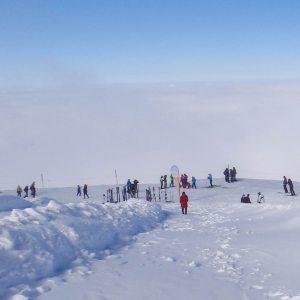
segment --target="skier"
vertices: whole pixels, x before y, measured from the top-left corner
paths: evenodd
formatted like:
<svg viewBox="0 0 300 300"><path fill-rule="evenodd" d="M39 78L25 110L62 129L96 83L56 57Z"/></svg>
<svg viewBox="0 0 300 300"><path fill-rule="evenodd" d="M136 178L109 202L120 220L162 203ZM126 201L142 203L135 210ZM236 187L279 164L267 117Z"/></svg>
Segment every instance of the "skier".
<svg viewBox="0 0 300 300"><path fill-rule="evenodd" d="M236 169L237 168L233 167L232 172L233 177L232 181L237 181L236 178L236 173L237 175Z"/></svg>
<svg viewBox="0 0 300 300"><path fill-rule="evenodd" d="M241 203L245 203L245 195L243 194L241 198Z"/></svg>
<svg viewBox="0 0 300 300"><path fill-rule="evenodd" d="M196 190L196 180L194 176L192 176L192 181L191 179L192 184L192 188L195 188Z"/></svg>
<svg viewBox="0 0 300 300"><path fill-rule="evenodd" d="M294 192L292 180L289 178L287 182L288 186L289 184L291 196L295 196L295 192Z"/></svg>
<svg viewBox="0 0 300 300"><path fill-rule="evenodd" d="M223 173L225 176L225 181L229 183L229 170L227 167Z"/></svg>
<svg viewBox="0 0 300 300"><path fill-rule="evenodd" d="M161 187L159 188L163 189L163 185L164 177L162 176L160 177L160 181Z"/></svg>
<svg viewBox="0 0 300 300"><path fill-rule="evenodd" d="M88 199L89 198L87 188L87 184L84 184L83 190L84 200L86 195Z"/></svg>
<svg viewBox="0 0 300 300"><path fill-rule="evenodd" d="M213 187L212 182L212 176L209 172L207 179L211 180L210 181L210 187L212 188Z"/></svg>
<svg viewBox="0 0 300 300"><path fill-rule="evenodd" d="M283 181L283 185L285 193L288 193L287 184L288 184L287 180L285 176L283 176L284 180Z"/></svg>
<svg viewBox="0 0 300 300"><path fill-rule="evenodd" d="M250 196L248 193L247 195L244 199L244 203L252 203L250 200Z"/></svg>
<svg viewBox="0 0 300 300"><path fill-rule="evenodd" d="M264 196L259 192L258 193L257 202L260 203L265 202Z"/></svg>
<svg viewBox="0 0 300 300"><path fill-rule="evenodd" d="M21 197L22 189L19 185L17 188L17 194L20 198Z"/></svg>
<svg viewBox="0 0 300 300"><path fill-rule="evenodd" d="M29 188L27 184L24 189L25 195L23 198L29 197L28 196L28 192Z"/></svg>
<svg viewBox="0 0 300 300"><path fill-rule="evenodd" d="M174 187L174 179L172 174L170 174L170 187Z"/></svg>
<svg viewBox="0 0 300 300"><path fill-rule="evenodd" d="M164 186L164 188L167 188L167 176L166 174L163 178Z"/></svg>
<svg viewBox="0 0 300 300"><path fill-rule="evenodd" d="M80 195L81 197L81 188L79 184L77 187L77 196Z"/></svg>
<svg viewBox="0 0 300 300"><path fill-rule="evenodd" d="M33 182L30 187L31 194L33 197L34 198L36 194L35 182Z"/></svg>
<svg viewBox="0 0 300 300"><path fill-rule="evenodd" d="M182 192L182 195L180 197L180 201L182 210L182 214L187 214L188 200L188 196L184 193L186 192Z"/></svg>

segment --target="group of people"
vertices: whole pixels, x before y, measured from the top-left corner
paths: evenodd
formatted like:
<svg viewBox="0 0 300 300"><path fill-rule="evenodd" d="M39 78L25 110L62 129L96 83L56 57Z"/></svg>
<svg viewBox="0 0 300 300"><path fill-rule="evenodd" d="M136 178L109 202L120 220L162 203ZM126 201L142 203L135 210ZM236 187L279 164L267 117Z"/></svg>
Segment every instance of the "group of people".
<svg viewBox="0 0 300 300"><path fill-rule="evenodd" d="M250 199L250 193L249 195L248 193L246 197L244 193L241 198L241 203L252 203ZM259 192L258 191L257 202L257 203L261 203L265 202L264 196Z"/></svg>
<svg viewBox="0 0 300 300"><path fill-rule="evenodd" d="M88 188L87 184L84 184L83 191L83 195L85 200L85 197L89 198L88 192ZM81 187L79 184L77 187L77 196L81 196Z"/></svg>
<svg viewBox="0 0 300 300"><path fill-rule="evenodd" d="M286 176L283 176L283 185L285 193L289 193L287 187L287 185L289 185L291 196L295 196L294 188L293 187L293 183L291 179L290 178L287 180Z"/></svg>
<svg viewBox="0 0 300 300"><path fill-rule="evenodd" d="M138 189L138 185L139 181L135 179L132 184L130 180L131 179L128 179L126 185L127 193L132 194L133 196L137 193Z"/></svg>
<svg viewBox="0 0 300 300"><path fill-rule="evenodd" d="M164 175L160 176L160 187L161 189L166 188L167 188L167 175L162 176ZM172 183L172 186L174 186L172 173L170 176L170 188Z"/></svg>
<svg viewBox="0 0 300 300"><path fill-rule="evenodd" d="M223 173L225 176L225 181L228 182L228 183L237 181L236 178L236 176L237 172L235 167L231 168L233 169L226 168Z"/></svg>
<svg viewBox="0 0 300 300"><path fill-rule="evenodd" d="M36 195L36 191L35 182L33 182L30 186L30 188L29 188L27 184L24 188L25 196L22 198L27 198L28 196L28 191L30 190L32 198L33 196L33 199ZM17 188L17 195L20 197L22 197L22 193L23 191L20 185Z"/></svg>

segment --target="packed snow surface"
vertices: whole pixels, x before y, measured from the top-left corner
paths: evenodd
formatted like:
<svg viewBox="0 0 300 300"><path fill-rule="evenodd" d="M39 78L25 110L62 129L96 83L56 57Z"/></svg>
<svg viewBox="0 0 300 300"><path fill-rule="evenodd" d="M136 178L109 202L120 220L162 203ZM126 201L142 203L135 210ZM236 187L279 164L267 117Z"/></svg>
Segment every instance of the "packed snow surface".
<svg viewBox="0 0 300 300"><path fill-rule="evenodd" d="M45 189L37 191L37 198L18 199L11 190L4 192L0 198L1 223L0 232L0 273L0 299L11 299L15 300L30 299L48 300L53 299L203 299L300 299L300 288L298 276L300 268L299 252L300 246L300 205L298 196L293 197L283 193L282 182L276 181L241 179L230 185L220 179L214 180L215 188L206 188L209 182L198 180L196 189L185 190L189 198L188 215L182 215L175 187L166 190L168 200L173 199L175 203L165 203L165 190L159 202L156 188L156 202L145 201L145 185L140 185L140 198L115 204L103 202L102 194L110 187L94 186L89 188L90 198L76 197L76 188ZM241 195L250 193L251 204L240 204ZM256 201L258 191L265 196L265 203L260 204ZM300 184L294 183L296 194L300 188Z"/></svg>

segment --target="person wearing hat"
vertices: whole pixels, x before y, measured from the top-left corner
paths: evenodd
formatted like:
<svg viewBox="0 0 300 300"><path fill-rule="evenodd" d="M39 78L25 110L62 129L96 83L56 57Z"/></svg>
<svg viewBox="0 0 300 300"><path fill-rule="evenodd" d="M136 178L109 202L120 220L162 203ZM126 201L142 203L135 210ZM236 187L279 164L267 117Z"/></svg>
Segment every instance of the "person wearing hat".
<svg viewBox="0 0 300 300"><path fill-rule="evenodd" d="M186 192L182 192L182 195L180 197L180 202L182 210L182 214L187 214L188 200L188 196L184 193Z"/></svg>

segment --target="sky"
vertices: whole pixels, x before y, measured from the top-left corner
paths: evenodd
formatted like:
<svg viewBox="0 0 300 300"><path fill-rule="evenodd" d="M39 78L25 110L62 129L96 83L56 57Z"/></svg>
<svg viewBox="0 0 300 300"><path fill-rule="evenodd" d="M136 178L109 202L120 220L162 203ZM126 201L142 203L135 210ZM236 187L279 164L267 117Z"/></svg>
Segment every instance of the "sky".
<svg viewBox="0 0 300 300"><path fill-rule="evenodd" d="M157 182L161 175L168 174L172 165L176 164L183 173L205 179L208 173L220 178L226 165L235 166L240 177L279 179L284 175L300 181L299 169L297 164L299 144L297 134L300 99L299 21L300 1L66 1L0 1L0 105L1 159L0 189L14 189L19 184L23 186L35 181L40 188L42 173L45 187L70 186L86 183L91 185L116 183L115 170L120 184L135 178L144 183Z"/></svg>

